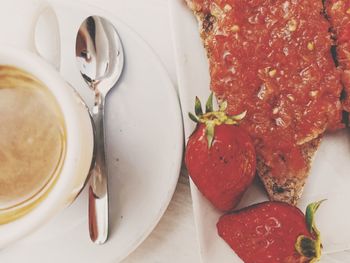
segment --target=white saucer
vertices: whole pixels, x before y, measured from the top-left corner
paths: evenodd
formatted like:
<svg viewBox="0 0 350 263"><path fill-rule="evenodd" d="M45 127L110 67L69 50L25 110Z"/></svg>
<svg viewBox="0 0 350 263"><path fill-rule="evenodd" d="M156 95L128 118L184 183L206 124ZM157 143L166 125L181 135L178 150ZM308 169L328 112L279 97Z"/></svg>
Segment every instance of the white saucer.
<svg viewBox="0 0 350 263"><path fill-rule="evenodd" d="M89 241L87 222L87 192L83 192L75 202L61 214L37 232L12 246L0 252L0 262L9 263L16 262L48 262L53 263L70 262L99 263L120 261L136 248L151 232L158 222L169 204L175 188L180 170L183 147L183 131L180 107L175 89L162 65L147 44L132 30L112 16L98 9L75 4L63 4L67 1L61 1L54 5L61 25L68 29L62 36L61 51L64 55L61 62L63 75L78 91L85 99L89 94L86 84L81 79L75 64L74 49L75 31L84 17L93 14L105 16L113 22L119 32L124 46L126 62L124 72L118 85L109 95L107 103L106 122L108 167L110 176L111 232L109 240L104 246L96 246ZM6 16L0 16L0 27L8 27L8 21L16 21L10 13ZM22 1L24 8L30 2Z"/></svg>

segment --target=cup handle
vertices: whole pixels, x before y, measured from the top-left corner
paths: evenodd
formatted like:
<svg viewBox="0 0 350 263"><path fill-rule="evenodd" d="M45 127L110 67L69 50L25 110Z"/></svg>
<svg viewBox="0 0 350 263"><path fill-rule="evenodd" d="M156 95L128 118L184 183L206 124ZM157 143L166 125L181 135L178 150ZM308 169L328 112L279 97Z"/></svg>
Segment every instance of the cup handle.
<svg viewBox="0 0 350 263"><path fill-rule="evenodd" d="M50 5L47 3L39 9L38 14L34 23L33 34L33 43L34 49L37 54L55 67L59 72L60 68L60 59L61 55L60 38L60 34L58 22L56 14Z"/></svg>

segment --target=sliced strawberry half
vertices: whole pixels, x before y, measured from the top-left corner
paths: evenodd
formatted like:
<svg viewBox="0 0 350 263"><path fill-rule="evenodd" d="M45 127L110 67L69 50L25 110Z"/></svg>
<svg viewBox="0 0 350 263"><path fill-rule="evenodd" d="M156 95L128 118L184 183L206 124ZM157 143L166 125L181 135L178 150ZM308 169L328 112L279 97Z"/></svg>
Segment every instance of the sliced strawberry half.
<svg viewBox="0 0 350 263"><path fill-rule="evenodd" d="M316 262L320 259L322 246L321 242L320 233L316 227L314 221L314 215L322 201L310 204L307 208L305 216L298 208L282 202L266 202L251 206L236 212L224 215L220 218L217 224L218 233L245 263L289 263Z"/></svg>

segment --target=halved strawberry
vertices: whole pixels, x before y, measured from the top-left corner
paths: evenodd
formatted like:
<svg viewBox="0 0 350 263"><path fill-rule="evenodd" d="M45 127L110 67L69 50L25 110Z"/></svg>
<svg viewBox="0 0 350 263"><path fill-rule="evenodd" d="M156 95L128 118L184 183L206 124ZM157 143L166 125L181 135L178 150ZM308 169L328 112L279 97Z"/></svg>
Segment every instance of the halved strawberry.
<svg viewBox="0 0 350 263"><path fill-rule="evenodd" d="M186 166L193 181L204 196L218 209L224 211L232 210L239 202L243 194L251 183L255 175L256 167L256 162L255 149L252 141L247 132L237 125L240 120L245 116L245 113L234 116L230 116L226 115L225 110L227 106L225 102L221 104L219 111L213 111L213 95L210 95L206 105L206 113L203 113L200 101L196 97L195 108L196 117L190 113L190 118L198 123L195 130L188 140L185 157Z"/></svg>
<svg viewBox="0 0 350 263"><path fill-rule="evenodd" d="M278 202L266 202L254 205L232 213L222 216L217 223L218 234L222 237L245 263L288 263L317 262L320 258L322 249L320 234L314 223L314 215L322 201L310 204L307 208L305 216L299 209L286 203Z"/></svg>

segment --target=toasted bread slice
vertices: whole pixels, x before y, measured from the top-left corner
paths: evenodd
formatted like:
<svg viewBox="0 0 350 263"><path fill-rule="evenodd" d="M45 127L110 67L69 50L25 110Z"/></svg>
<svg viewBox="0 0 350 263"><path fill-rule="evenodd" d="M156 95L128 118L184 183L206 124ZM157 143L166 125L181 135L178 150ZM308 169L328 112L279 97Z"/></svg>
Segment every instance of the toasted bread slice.
<svg viewBox="0 0 350 263"><path fill-rule="evenodd" d="M341 109L340 96L342 89L340 72L335 67L330 50L332 44L328 30L330 23L322 16L323 6L321 0L313 0L300 2L280 0L275 1L261 0L250 1L240 0L185 0L199 21L200 34L207 52L210 68L211 88L219 99L228 101L228 112L234 115L247 109L247 116L240 125L252 135L256 148L258 161L257 172L271 200L282 201L295 205L302 194L305 183L308 176L314 155L325 131L341 128Z"/></svg>

